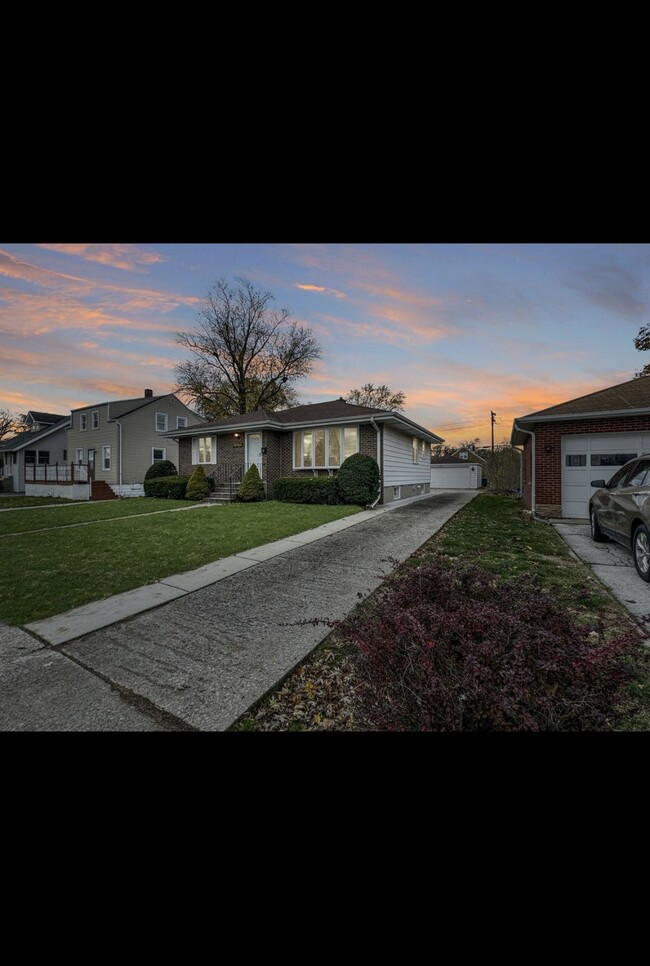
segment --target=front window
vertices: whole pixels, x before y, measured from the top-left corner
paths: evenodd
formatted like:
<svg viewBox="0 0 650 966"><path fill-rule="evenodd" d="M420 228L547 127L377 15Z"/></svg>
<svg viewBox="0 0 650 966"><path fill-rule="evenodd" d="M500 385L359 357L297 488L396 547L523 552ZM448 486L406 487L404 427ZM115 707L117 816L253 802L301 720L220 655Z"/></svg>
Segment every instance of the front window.
<svg viewBox="0 0 650 966"><path fill-rule="evenodd" d="M184 417L176 416L176 429L182 428L186 428L188 424L188 418Z"/></svg>
<svg viewBox="0 0 650 966"><path fill-rule="evenodd" d="M332 469L340 467L342 460L358 451L358 427L324 427L295 431L293 435L293 469L312 469L319 468Z"/></svg>
<svg viewBox="0 0 650 966"><path fill-rule="evenodd" d="M36 462L36 450L25 450L25 465L34 465Z"/></svg>
<svg viewBox="0 0 650 966"><path fill-rule="evenodd" d="M196 457L195 461L199 464L210 464L214 462L213 457L213 438L208 436L209 437L201 437L197 438L196 447Z"/></svg>
<svg viewBox="0 0 650 966"><path fill-rule="evenodd" d="M152 463L159 461L164 461L166 458L166 453L165 449L159 448L152 448Z"/></svg>
<svg viewBox="0 0 650 966"><path fill-rule="evenodd" d="M166 413L158 413L157 411L155 419L155 426L157 432L166 432L168 428L168 418Z"/></svg>
<svg viewBox="0 0 650 966"><path fill-rule="evenodd" d="M50 451L38 450L38 464L41 465L49 464L50 460Z"/></svg>
<svg viewBox="0 0 650 966"><path fill-rule="evenodd" d="M87 415L85 414L81 414L80 417L80 431L86 431L87 427Z"/></svg>
<svg viewBox="0 0 650 966"><path fill-rule="evenodd" d="M102 448L102 465L104 470L111 470L111 445L104 445Z"/></svg>
<svg viewBox="0 0 650 966"><path fill-rule="evenodd" d="M99 428L99 411L92 411L92 429L95 430Z"/></svg>

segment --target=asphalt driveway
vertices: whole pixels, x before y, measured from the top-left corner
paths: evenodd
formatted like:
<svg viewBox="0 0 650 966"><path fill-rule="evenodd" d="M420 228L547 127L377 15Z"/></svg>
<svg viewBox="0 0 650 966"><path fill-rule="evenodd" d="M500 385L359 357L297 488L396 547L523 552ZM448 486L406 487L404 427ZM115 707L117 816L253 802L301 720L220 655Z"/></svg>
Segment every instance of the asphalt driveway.
<svg viewBox="0 0 650 966"><path fill-rule="evenodd" d="M577 557L590 566L595 574L643 628L646 633L650 634L650 584L643 581L638 575L630 552L615 542L596 543L591 539L589 521L551 521L553 526Z"/></svg>

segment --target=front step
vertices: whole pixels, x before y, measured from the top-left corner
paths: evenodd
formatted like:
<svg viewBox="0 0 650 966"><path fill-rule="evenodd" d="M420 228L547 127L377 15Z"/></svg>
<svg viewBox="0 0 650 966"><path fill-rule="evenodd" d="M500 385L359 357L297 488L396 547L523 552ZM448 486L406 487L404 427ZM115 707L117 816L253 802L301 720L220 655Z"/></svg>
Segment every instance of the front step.
<svg viewBox="0 0 650 966"><path fill-rule="evenodd" d="M214 490L205 498L203 502L222 503L229 503L234 501L236 493L236 488L234 488L232 498L231 493L230 486L226 484L221 484L216 486Z"/></svg>
<svg viewBox="0 0 650 966"><path fill-rule="evenodd" d="M118 499L116 495L110 486L106 483L102 481L92 481L91 486L91 501L110 500Z"/></svg>

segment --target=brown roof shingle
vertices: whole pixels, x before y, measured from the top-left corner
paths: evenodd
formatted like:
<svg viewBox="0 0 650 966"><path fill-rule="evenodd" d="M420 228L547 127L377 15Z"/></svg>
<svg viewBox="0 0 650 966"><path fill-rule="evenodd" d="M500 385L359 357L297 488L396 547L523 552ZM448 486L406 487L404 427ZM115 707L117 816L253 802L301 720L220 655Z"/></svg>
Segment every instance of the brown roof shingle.
<svg viewBox="0 0 650 966"><path fill-rule="evenodd" d="M650 409L650 375L633 379L618 385L577 398L518 418L529 420L534 418L540 421L546 416L584 414L582 413L643 409Z"/></svg>

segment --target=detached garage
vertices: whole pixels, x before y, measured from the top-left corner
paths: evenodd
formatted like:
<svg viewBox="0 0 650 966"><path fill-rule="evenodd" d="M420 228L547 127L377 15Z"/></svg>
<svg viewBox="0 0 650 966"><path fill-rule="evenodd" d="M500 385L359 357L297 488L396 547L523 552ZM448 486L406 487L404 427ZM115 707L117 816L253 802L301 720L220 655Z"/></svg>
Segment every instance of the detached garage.
<svg viewBox="0 0 650 966"><path fill-rule="evenodd" d="M642 453L650 453L650 376L646 376L515 419L511 439L511 444L523 446L523 493L526 506L544 516L587 519L592 480L602 479L607 480L628 460Z"/></svg>
<svg viewBox="0 0 650 966"><path fill-rule="evenodd" d="M474 489L482 487L482 474L485 460L476 453L466 450L460 450L455 453L440 457L431 457L431 487L449 489Z"/></svg>

